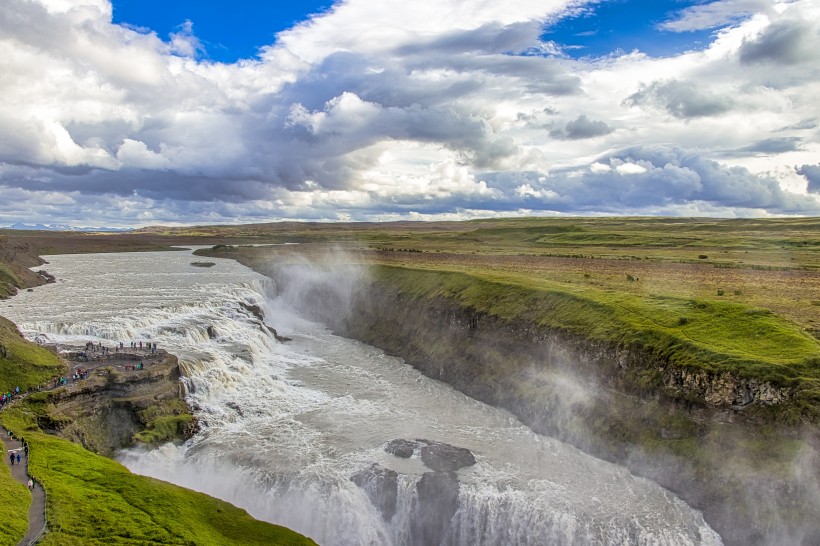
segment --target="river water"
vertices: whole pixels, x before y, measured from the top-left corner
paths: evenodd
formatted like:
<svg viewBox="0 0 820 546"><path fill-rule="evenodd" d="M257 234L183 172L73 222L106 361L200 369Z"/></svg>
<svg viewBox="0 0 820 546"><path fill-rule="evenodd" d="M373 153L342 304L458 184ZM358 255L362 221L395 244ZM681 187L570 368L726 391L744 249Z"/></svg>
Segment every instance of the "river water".
<svg viewBox="0 0 820 546"><path fill-rule="evenodd" d="M27 337L59 342L101 341L108 345L150 340L180 357L191 402L202 430L185 445L123 451L119 458L129 469L219 497L246 509L254 517L290 527L325 545L484 544L630 544L709 545L722 543L698 512L653 482L631 475L626 469L595 458L555 439L535 434L508 413L473 400L371 346L331 334L324 326L299 317L298 298L277 292L274 282L233 261L216 259L213 268L194 267L189 251L174 252L52 256L46 269L60 280L0 303L0 313L16 322ZM431 473L418 456L403 459L384 451L386 443L398 438L436 441L471 450L477 462L452 474ZM247 308L259 305L269 325L293 340L279 344ZM394 476L381 481L373 476Z"/></svg>

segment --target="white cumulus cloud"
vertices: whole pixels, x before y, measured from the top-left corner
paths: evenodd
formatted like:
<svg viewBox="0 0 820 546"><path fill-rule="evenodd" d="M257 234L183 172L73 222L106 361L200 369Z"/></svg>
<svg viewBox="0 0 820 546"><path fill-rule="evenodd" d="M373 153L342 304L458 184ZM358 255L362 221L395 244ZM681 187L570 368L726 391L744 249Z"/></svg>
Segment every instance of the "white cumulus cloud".
<svg viewBox="0 0 820 546"><path fill-rule="evenodd" d="M820 143L816 97L820 95L820 8L815 1L717 0L672 14L660 30L682 32L714 27L713 40L700 49L656 59L639 51L577 61L562 55L560 43L543 41L544 31L563 17L596 7L592 0L525 0L507 4L485 0L340 0L328 11L281 33L254 59L225 64L203 60L195 26L185 23L165 41L151 32L113 24L108 0L5 0L0 18L0 222L123 224L259 221L289 218L322 219L446 218L536 213L659 213L748 215L820 213L815 172Z"/></svg>

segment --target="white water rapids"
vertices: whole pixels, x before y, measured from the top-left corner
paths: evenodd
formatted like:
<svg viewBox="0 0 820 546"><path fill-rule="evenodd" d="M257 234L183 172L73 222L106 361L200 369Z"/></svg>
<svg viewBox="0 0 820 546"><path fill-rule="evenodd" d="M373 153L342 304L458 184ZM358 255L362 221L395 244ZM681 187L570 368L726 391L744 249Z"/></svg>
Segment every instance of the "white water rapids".
<svg viewBox="0 0 820 546"><path fill-rule="evenodd" d="M419 527L424 508L416 485L427 470L418 457L403 459L384 452L385 443L397 438L434 440L472 450L478 463L458 471L457 509L439 537L443 544L634 544L703 545L720 544L720 538L704 522L700 513L651 481L635 477L623 468L594 458L562 442L533 433L505 411L489 407L424 376L399 360L367 345L334 335L321 325L300 318L287 297L278 296L273 282L234 262L220 259L210 268L193 267L190 252L50 256L47 270L60 280L0 303L0 313L17 323L27 337L45 336L51 342L101 341L109 345L150 340L179 357L202 431L181 447L169 444L153 450L127 450L119 458L129 469L216 496L248 510L254 517L290 527L325 545L388 545L423 544L431 535ZM394 515L388 519L350 477L375 465L398 472ZM279 344L241 303L262 307L268 324L293 341Z"/></svg>

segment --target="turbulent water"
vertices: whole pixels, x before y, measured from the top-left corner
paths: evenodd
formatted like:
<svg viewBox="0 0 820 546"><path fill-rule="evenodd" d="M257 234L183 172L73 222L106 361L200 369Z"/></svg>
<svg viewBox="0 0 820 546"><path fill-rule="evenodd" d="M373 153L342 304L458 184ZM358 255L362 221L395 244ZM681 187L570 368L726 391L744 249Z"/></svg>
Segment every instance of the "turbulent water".
<svg viewBox="0 0 820 546"><path fill-rule="evenodd" d="M300 318L296 296L278 293L273 282L234 262L220 259L212 268L193 267L188 251L49 257L48 271L60 280L0 303L0 313L15 321L28 338L42 337L59 342L101 341L109 344L151 340L180 357L191 402L201 423L201 431L185 445L122 452L120 460L133 471L202 491L247 509L254 517L290 527L326 545L423 544L432 540L446 544L720 544L720 539L704 522L700 513L651 481L632 476L627 470L587 455L559 441L533 433L508 413L474 401L370 346L334 335L321 325ZM417 456L406 460L384 452L385 443L397 438L433 440L472 450L477 464L458 470L454 513L440 529L424 529L431 515L449 514L449 505L435 506L436 499L420 493L420 476L429 471ZM372 471L373 465L398 472L395 484L395 514L370 500L380 494L369 485L360 488L350 477ZM247 306L258 305L265 313L267 323L293 341L281 344L259 324ZM452 477L437 475L452 486Z"/></svg>

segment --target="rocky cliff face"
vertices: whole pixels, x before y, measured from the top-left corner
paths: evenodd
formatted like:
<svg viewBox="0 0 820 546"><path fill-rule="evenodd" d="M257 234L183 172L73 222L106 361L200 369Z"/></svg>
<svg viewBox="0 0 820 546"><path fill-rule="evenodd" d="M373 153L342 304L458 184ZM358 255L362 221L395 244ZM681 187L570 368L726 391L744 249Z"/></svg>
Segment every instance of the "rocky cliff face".
<svg viewBox="0 0 820 546"><path fill-rule="evenodd" d="M741 379L730 373L713 373L675 368L669 368L664 377L664 386L673 393L683 397L688 396L702 401L709 406L720 407L731 407L737 409L743 408L751 404L768 406L786 404L794 398L794 390L787 387L777 387L768 382L763 382L753 379Z"/></svg>
<svg viewBox="0 0 820 546"><path fill-rule="evenodd" d="M81 444L87 449L109 457L119 450L139 442L152 443L186 438L195 432L196 424L183 399L184 392L177 359L174 355L164 354L140 371L123 371L111 366L102 366L91 371L88 378L55 390L32 394L32 399L44 402L45 407L38 419L40 427L44 430Z"/></svg>

